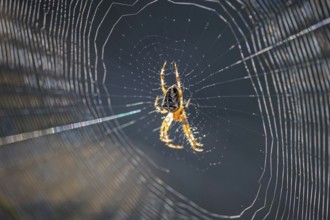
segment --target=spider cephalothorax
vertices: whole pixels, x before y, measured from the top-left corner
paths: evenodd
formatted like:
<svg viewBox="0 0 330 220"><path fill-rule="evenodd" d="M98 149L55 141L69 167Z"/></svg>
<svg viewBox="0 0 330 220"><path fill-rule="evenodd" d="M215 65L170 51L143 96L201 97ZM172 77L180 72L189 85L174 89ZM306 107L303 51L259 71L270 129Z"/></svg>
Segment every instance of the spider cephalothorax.
<svg viewBox="0 0 330 220"><path fill-rule="evenodd" d="M157 111L163 114L167 114L161 126L160 131L160 140L164 142L168 146L172 148L178 149L182 149L184 146L173 145L171 140L168 135L168 131L173 121L177 121L182 123L183 130L193 150L200 152L204 149L198 148L204 145L197 142L191 129L189 125L185 111L189 104L190 99L184 103L183 98L183 94L181 86L180 79L176 63L174 63L176 78L176 83L167 89L165 88L164 75L164 70L166 65L166 61L165 61L161 70L160 76L161 86L163 93L164 97L162 103L162 108L158 106L158 95L156 98L154 105Z"/></svg>

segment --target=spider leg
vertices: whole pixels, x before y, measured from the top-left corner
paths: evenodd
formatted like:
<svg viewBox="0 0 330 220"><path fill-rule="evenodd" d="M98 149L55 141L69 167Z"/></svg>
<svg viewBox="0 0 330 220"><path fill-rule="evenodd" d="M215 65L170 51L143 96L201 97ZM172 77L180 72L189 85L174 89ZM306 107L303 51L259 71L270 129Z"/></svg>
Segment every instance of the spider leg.
<svg viewBox="0 0 330 220"><path fill-rule="evenodd" d="M172 140L170 138L169 140L168 131L173 121L173 114L171 113L169 113L165 118L162 124L160 131L160 140L164 142L168 147L176 149L182 149L183 147L184 146L179 146L171 144Z"/></svg>
<svg viewBox="0 0 330 220"><path fill-rule="evenodd" d="M183 103L183 94L181 86L180 78L177 66L175 62L174 63L176 78L176 80L179 91L180 103Z"/></svg>
<svg viewBox="0 0 330 220"><path fill-rule="evenodd" d="M164 144L171 148L176 149L183 149L183 146L174 145L170 143L167 142Z"/></svg>
<svg viewBox="0 0 330 220"><path fill-rule="evenodd" d="M191 98L189 98L186 102L184 108L186 108L186 110L189 106Z"/></svg>
<svg viewBox="0 0 330 220"><path fill-rule="evenodd" d="M160 129L160 140L164 142L172 142L171 138L170 140L168 134L169 127L170 127L173 120L173 114L171 113L169 113L165 118L163 121L163 122Z"/></svg>
<svg viewBox="0 0 330 220"><path fill-rule="evenodd" d="M193 132L191 130L190 126L186 117L185 113L184 113L182 121L183 130L189 143L190 143L192 149L197 152L202 152L203 150L202 148L198 148L203 146L203 144L197 142L197 140L194 136Z"/></svg>
<svg viewBox="0 0 330 220"><path fill-rule="evenodd" d="M162 90L164 95L165 95L167 91L165 87L164 76L164 72L167 61L165 61L162 67L160 75L161 87Z"/></svg>
<svg viewBox="0 0 330 220"><path fill-rule="evenodd" d="M157 95L154 103L154 106L157 112L164 114L168 112L167 110L163 109L158 106L158 98L159 98Z"/></svg>

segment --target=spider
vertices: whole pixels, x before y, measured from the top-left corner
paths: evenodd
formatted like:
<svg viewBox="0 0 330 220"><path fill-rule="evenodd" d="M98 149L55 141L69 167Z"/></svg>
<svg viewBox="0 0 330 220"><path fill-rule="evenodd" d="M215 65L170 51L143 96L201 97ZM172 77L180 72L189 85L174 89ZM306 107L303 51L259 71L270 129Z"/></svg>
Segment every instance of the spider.
<svg viewBox="0 0 330 220"><path fill-rule="evenodd" d="M155 109L160 113L167 115L163 121L160 130L160 140L164 142L168 147L176 149L183 149L183 146L173 145L171 139L169 139L168 131L173 121L173 120L181 123L186 137L191 146L192 149L197 152L201 152L204 150L200 148L204 144L198 143L190 127L188 122L187 117L185 110L189 107L190 99L184 102L183 99L183 91L182 91L178 69L175 62L174 63L175 72L176 76L176 84L172 85L167 89L165 88L164 75L164 70L167 62L165 61L162 67L160 74L161 88L163 92L163 99L161 107L158 106L158 101L159 97L157 95L154 104Z"/></svg>

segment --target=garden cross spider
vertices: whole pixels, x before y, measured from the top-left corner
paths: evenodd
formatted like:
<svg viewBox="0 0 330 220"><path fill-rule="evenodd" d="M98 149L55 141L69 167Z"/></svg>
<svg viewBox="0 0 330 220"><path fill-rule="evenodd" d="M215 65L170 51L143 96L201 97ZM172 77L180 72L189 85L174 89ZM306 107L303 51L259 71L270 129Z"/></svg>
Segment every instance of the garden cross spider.
<svg viewBox="0 0 330 220"><path fill-rule="evenodd" d="M183 98L183 92L181 86L180 79L177 67L175 61L174 63L176 78L176 84L172 85L167 89L165 88L164 75L164 70L166 65L166 61L165 61L161 70L160 75L161 87L164 96L161 107L158 106L158 95L155 100L154 105L158 113L167 114L167 115L163 121L160 130L160 140L164 142L168 147L176 149L182 149L184 146L173 145L171 140L168 135L168 131L173 121L177 121L182 123L183 130L193 150L199 152L203 152L203 148L198 148L204 145L197 142L191 129L189 125L185 111L189 104L190 99L184 103Z"/></svg>

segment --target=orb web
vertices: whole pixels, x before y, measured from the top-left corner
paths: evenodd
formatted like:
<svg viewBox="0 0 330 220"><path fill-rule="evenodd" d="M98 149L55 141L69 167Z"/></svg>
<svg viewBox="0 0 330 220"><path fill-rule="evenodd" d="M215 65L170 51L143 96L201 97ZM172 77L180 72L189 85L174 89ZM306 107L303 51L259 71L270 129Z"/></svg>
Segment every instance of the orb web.
<svg viewBox="0 0 330 220"><path fill-rule="evenodd" d="M1 161L2 208L7 215L27 217L36 212L41 219L45 215L43 208L53 215L59 210L64 213L73 208L70 216L110 217L125 218L139 217L150 219L160 216L164 218L231 218L264 219L327 219L329 214L329 74L329 4L325 1L262 2L258 1L195 1L158 0L112 1L97 0L85 1L36 1L32 3L1 0L1 57L1 101ZM189 123L197 139L204 144L201 154L192 150L178 121L171 126L169 134L174 144L185 146L183 150L171 150L159 138L159 129L165 116L155 112L154 103L156 96L161 96L160 71L166 60L165 79L167 88L175 83L174 63L177 64L183 88L183 98L191 101L187 112ZM35 180L50 172L42 188L34 188ZM60 191L57 197L47 192L54 184L55 176L59 184L54 188ZM13 191L12 184L20 184L28 193ZM64 174L53 171L62 167L61 162L69 167ZM81 192L80 196L74 195L72 201L66 198L69 192ZM78 203L85 207L84 212L78 207Z"/></svg>

